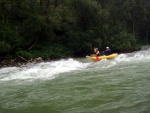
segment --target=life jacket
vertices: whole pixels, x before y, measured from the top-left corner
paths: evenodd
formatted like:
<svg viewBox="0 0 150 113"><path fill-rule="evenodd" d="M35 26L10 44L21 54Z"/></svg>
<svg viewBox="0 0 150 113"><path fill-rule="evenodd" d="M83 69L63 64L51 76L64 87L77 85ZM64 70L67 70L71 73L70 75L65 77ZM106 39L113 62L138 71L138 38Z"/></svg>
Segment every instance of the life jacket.
<svg viewBox="0 0 150 113"><path fill-rule="evenodd" d="M96 50L95 54L96 52L96 56L99 56L100 54L101 53L97 50ZM97 54L98 51L100 53Z"/></svg>

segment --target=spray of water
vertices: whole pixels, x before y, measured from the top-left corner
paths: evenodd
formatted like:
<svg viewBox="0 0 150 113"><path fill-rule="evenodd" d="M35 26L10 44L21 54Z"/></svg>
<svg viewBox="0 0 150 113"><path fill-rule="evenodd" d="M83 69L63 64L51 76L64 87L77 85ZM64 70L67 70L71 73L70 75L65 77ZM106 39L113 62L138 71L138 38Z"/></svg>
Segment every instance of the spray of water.
<svg viewBox="0 0 150 113"><path fill-rule="evenodd" d="M65 59L57 61L47 62L46 63L44 62L36 64L32 64L21 67L13 67L1 68L0 71L0 82L4 81L17 80L26 80L45 79L53 79L58 76L61 76L63 72L64 73L75 71L83 70L86 69L86 70L91 69L107 69L114 68L112 67L123 65L125 68L124 64L130 63L132 64L140 62L150 62L150 49L146 50L144 50L136 52L125 54L119 54L115 59L111 60L107 60L105 59L98 62L89 61L88 58L86 63L85 60L87 58L82 58L84 59L84 63L83 60L73 59L72 58L68 59L65 60Z"/></svg>
<svg viewBox="0 0 150 113"><path fill-rule="evenodd" d="M36 79L52 79L59 75L58 74L66 72L69 72L75 70L80 70L86 68L86 65L87 67L89 63L83 63L76 60L70 59L66 60L64 60L49 62L46 63L42 62L44 63L39 63L35 65L29 65L22 67L14 67L4 68L0 69L0 81L7 81L12 80L25 79L29 80Z"/></svg>

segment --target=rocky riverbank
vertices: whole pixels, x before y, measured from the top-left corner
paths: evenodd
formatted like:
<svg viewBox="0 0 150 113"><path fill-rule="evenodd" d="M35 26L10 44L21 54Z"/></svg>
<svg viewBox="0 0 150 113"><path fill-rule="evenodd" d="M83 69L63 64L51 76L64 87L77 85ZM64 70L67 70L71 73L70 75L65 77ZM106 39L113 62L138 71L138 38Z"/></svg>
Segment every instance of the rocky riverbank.
<svg viewBox="0 0 150 113"><path fill-rule="evenodd" d="M43 57L39 57L34 59L27 60L24 58L20 56L17 57L17 58L6 60L1 60L0 63L0 68L4 67L8 67L15 66L17 67L31 63L37 63L45 61L41 58Z"/></svg>

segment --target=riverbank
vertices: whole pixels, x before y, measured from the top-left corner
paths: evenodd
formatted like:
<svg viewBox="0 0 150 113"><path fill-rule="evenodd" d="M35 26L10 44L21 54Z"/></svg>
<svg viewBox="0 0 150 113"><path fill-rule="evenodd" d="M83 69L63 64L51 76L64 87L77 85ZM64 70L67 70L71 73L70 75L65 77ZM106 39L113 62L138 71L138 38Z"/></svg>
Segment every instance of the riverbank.
<svg viewBox="0 0 150 113"><path fill-rule="evenodd" d="M10 59L6 59L0 60L0 68L5 67L10 67L14 66L18 67L29 64L30 63L36 64L37 63L46 61L45 62L47 61L59 59L61 58L58 54L56 58L57 59L51 58L47 58L41 57L31 58L31 57L27 59L26 57L22 56L18 56L14 58ZM123 53L130 53L135 51L131 50L122 50L120 51L112 51L115 53L120 53L118 54ZM148 50L150 47L148 46L143 46L142 49L139 50ZM62 57L64 58L68 58L66 54L66 57ZM74 57L76 56L73 57L78 58L79 56ZM72 57L74 56L69 56Z"/></svg>
<svg viewBox="0 0 150 113"><path fill-rule="evenodd" d="M28 60L20 56L16 57L18 58L10 59L5 60L7 59L3 60L1 60L0 63L0 68L5 67L10 67L14 66L19 67L23 65L26 65L30 63L35 63L33 64L37 63L50 60L51 59L47 59L45 60L41 57L33 58L35 59L31 58L32 59Z"/></svg>

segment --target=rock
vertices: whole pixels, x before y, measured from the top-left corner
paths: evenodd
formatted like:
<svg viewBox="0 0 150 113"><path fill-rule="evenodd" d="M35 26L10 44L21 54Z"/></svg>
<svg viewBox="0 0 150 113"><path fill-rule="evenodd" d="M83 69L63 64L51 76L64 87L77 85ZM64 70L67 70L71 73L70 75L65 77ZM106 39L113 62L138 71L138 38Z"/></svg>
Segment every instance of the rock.
<svg viewBox="0 0 150 113"><path fill-rule="evenodd" d="M21 66L22 64L21 63L17 63L17 66Z"/></svg>
<svg viewBox="0 0 150 113"><path fill-rule="evenodd" d="M29 61L28 59L28 63L34 62L33 61L32 57Z"/></svg>
<svg viewBox="0 0 150 113"><path fill-rule="evenodd" d="M36 58L33 60L36 62L42 62L44 60L40 57Z"/></svg>
<svg viewBox="0 0 150 113"><path fill-rule="evenodd" d="M22 62L28 62L26 59L20 56L18 56L18 60Z"/></svg>

